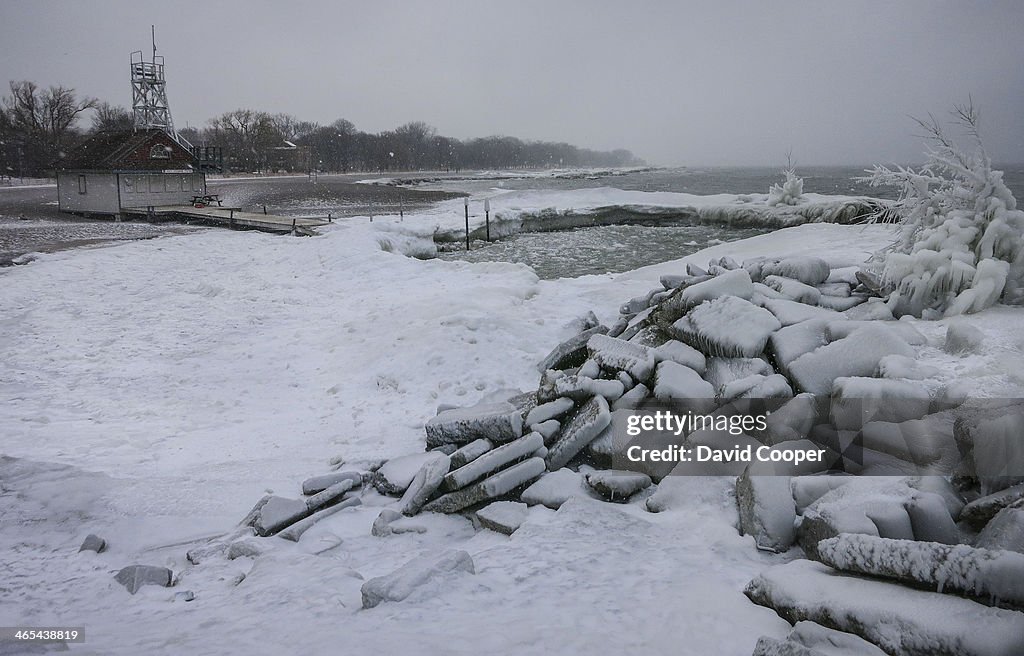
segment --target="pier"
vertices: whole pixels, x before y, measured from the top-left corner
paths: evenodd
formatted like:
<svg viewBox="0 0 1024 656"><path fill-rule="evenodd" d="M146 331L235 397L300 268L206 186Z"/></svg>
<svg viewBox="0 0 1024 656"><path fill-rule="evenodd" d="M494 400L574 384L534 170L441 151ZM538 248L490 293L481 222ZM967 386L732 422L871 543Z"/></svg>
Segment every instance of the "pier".
<svg viewBox="0 0 1024 656"><path fill-rule="evenodd" d="M329 223L330 219L288 217L264 213L243 211L239 208L225 207L196 207L192 205L167 206L122 208L121 215L127 218L157 222L163 220L168 220L224 226L233 229L247 229L278 233L294 233L304 235L316 235L315 228Z"/></svg>

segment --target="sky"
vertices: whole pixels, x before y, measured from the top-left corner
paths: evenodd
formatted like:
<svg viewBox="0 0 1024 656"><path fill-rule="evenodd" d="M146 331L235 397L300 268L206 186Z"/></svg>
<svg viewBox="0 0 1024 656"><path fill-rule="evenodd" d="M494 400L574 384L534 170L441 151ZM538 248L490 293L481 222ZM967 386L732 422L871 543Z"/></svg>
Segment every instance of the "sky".
<svg viewBox="0 0 1024 656"><path fill-rule="evenodd" d="M628 148L651 165L782 165L790 149L797 164L914 163L922 160L922 138L910 115L948 118L953 105L971 98L980 110L985 147L996 162L1024 162L1024 1L969 1L643 2L490 0L392 2L387 0L114 1L0 0L0 83L28 78L44 86L62 85L116 104L130 106L129 55L134 50L150 51L150 24L156 24L158 53L166 57L169 101L177 127L202 125L216 115L242 107L284 113L326 124L343 117L367 133L388 130L410 121L425 121L447 136L468 138L500 134L531 140L563 141L595 149Z"/></svg>

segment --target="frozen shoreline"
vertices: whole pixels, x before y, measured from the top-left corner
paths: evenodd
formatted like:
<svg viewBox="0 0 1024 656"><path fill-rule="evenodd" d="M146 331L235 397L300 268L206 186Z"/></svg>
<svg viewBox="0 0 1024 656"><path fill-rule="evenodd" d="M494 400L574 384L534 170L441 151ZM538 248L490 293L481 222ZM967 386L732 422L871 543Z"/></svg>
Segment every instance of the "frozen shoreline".
<svg viewBox="0 0 1024 656"><path fill-rule="evenodd" d="M431 237L429 214L420 220L337 223L318 238L298 239L218 231L44 255L31 265L1 271L0 305L8 310L0 326L0 422L5 490L0 506L21 528L0 534L0 549L13 557L0 624L84 624L95 653L179 653L188 649L226 653L326 652L340 641L391 653L416 644L426 650L579 653L620 649L749 654L759 635L784 636L789 624L743 597L742 586L776 558L759 553L734 530L735 510L728 486L709 486L687 508L652 516L633 505L573 504L561 511L536 512L531 528L510 539L469 529L454 518L438 518L425 533L375 539L365 526L350 527L342 548L316 557L292 549L226 570L189 573L182 546L162 546L229 530L267 488L289 494L302 478L327 471L329 458L389 457L422 448L422 426L440 403L464 404L537 385L536 360L573 331L573 321L590 310L609 322L623 301L657 286L659 277L714 257L815 254L836 266L856 264L892 238L888 226L805 225L711 248L686 258L621 274L542 282L525 266L412 260L398 254L415 250ZM353 569L366 579L390 571L421 551L456 545L473 553L479 572L435 597L355 613ZM944 375L974 377L980 394L1021 393L1020 309L997 307L966 319L986 332L991 348L984 354L954 361L932 345L922 350L924 361L943 366ZM112 571L135 561L166 565L183 576L175 589L147 588L132 598L112 579ZM112 548L99 556L74 553L89 531L105 536ZM947 322L914 322L934 342ZM173 602L174 591L196 589L196 602ZM241 572L247 577L237 588L227 581Z"/></svg>

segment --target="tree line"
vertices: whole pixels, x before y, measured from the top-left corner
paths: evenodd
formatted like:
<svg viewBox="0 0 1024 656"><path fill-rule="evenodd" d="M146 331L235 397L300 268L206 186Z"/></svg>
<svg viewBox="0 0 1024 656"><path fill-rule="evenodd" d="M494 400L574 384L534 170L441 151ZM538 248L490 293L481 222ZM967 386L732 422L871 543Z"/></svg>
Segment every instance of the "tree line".
<svg viewBox="0 0 1024 656"><path fill-rule="evenodd" d="M407 123L393 130L376 133L359 132L350 120L340 118L326 126L287 115L240 108L210 119L204 127L179 129L179 134L194 145L221 146L226 170L237 172L295 171L352 172L573 167L618 167L644 164L628 150L596 151L561 142L527 141L515 137L497 136L462 140L438 134L436 128L419 121ZM9 94L0 101L0 173L10 176L45 176L52 172L54 162L65 152L98 131L132 129L131 111L94 98L80 96L72 89L53 85L45 89L30 81L11 81ZM90 116L89 125L83 125L84 116Z"/></svg>

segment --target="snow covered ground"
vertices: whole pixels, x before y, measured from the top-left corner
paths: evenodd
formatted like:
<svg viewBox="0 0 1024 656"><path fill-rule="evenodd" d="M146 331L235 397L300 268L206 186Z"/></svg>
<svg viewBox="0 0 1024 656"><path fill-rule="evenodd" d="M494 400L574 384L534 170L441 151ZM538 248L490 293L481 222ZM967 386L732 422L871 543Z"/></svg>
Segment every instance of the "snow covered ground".
<svg viewBox="0 0 1024 656"><path fill-rule="evenodd" d="M620 274L541 282L526 266L415 260L401 254L428 250L433 221L462 202L451 200L424 217L334 224L320 237L302 239L216 231L41 256L27 266L0 270L0 625L73 625L86 627L86 643L71 648L80 654L327 653L352 649L374 653L607 653L750 654L759 635L785 636L790 625L742 595L743 586L768 565L787 559L755 551L751 538L738 536L730 481L690 479L686 503L656 516L643 510L642 500L623 506L578 499L553 512L539 507L512 537L474 529L459 516L416 516L427 532L375 537L368 530L386 499L369 494L362 505L319 523L299 544L283 543L271 554L189 569L184 553L204 538L230 531L266 490L295 497L302 479L329 471L329 460L396 456L423 448L423 425L441 403L465 405L537 386L536 362L555 344L574 333L575 320L589 310L610 321L623 301L657 287L660 274L681 272L684 260ZM1024 366L1021 310L997 307L965 319L986 333L985 352L960 359L940 351L945 322L914 322L930 340L920 358L943 369L943 377L971 376L980 395L1020 395ZM893 238L890 227L810 224L711 248L686 259L704 266L712 256L815 254L834 266L858 263ZM463 573L399 602L359 611L360 580L388 573L416 555L444 548L465 549L474 558L476 574ZM179 579L171 589L148 586L133 597L112 578L118 569L134 563L168 566ZM541 192L494 195L491 208L542 207L553 201ZM575 209L628 201L632 192L573 191ZM111 546L103 554L76 551L87 533L102 535ZM689 201L680 194L656 194L666 206ZM184 589L195 593L194 602L173 600Z"/></svg>

